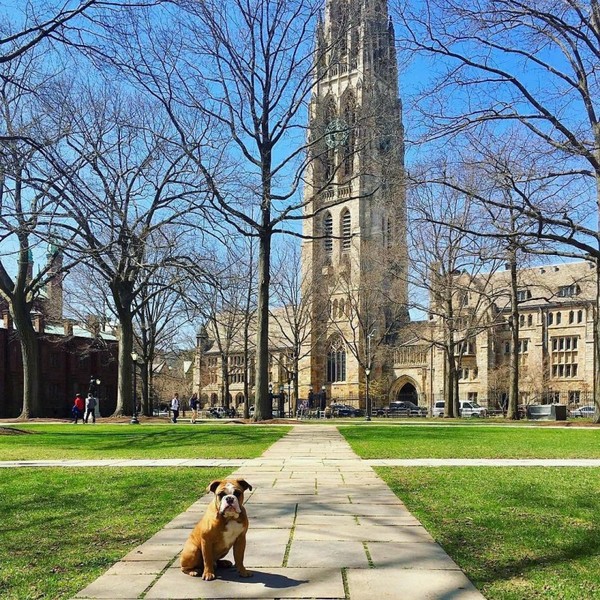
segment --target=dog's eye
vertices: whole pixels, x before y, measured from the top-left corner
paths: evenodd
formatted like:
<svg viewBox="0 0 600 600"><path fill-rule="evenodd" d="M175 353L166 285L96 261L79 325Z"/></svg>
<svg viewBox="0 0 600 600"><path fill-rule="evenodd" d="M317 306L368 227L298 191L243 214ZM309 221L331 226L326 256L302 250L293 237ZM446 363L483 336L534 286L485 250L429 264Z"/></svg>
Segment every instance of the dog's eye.
<svg viewBox="0 0 600 600"><path fill-rule="evenodd" d="M221 499L224 497L225 497L226 494L224 492L220 492L218 495L218 498Z"/></svg>
<svg viewBox="0 0 600 600"><path fill-rule="evenodd" d="M241 492L239 490L235 490L234 493L234 494L238 499L241 495Z"/></svg>

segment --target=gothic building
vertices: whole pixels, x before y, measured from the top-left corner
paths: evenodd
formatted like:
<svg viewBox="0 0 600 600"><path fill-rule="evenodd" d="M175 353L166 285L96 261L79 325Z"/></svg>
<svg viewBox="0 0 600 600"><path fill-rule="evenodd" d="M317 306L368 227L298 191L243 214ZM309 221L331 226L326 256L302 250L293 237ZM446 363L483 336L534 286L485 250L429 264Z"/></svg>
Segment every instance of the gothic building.
<svg viewBox="0 0 600 600"><path fill-rule="evenodd" d="M311 300L312 330L301 364L302 384L300 395L307 394L309 385L315 390L324 389L329 397L362 398L365 369L372 369L371 337L390 340L406 314L407 293L405 279L399 275L406 272L406 214L403 187L403 133L393 26L389 19L386 1L331 0L326 4L325 21L319 24L317 39L317 73L311 101L309 126L313 157L305 193L304 245L302 251L304 297ZM395 273L395 281L390 280L389 273Z"/></svg>

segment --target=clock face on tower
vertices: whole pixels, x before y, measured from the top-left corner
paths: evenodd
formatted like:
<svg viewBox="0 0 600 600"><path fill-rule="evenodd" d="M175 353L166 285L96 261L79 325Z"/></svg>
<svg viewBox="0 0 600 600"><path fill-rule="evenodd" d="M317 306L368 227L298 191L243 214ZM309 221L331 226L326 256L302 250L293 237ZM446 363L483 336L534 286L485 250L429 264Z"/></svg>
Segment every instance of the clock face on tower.
<svg viewBox="0 0 600 600"><path fill-rule="evenodd" d="M349 135L348 126L343 119L336 118L330 121L325 130L325 139L327 146L331 149L341 146L347 141Z"/></svg>

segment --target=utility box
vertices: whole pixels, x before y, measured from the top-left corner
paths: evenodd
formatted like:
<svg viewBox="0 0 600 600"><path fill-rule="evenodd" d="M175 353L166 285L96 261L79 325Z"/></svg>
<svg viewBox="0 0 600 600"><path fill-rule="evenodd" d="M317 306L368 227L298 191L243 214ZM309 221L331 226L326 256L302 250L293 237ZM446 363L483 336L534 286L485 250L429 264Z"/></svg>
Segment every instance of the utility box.
<svg viewBox="0 0 600 600"><path fill-rule="evenodd" d="M560 404L550 404L546 405L531 405L527 406L527 418L531 420L566 420L567 416L567 409L566 405Z"/></svg>

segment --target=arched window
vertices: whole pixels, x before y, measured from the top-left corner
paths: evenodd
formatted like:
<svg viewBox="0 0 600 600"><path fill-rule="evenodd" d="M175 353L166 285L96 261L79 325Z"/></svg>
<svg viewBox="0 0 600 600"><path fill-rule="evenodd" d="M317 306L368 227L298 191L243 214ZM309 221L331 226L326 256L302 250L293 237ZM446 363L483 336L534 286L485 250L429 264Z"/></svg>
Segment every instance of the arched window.
<svg viewBox="0 0 600 600"><path fill-rule="evenodd" d="M342 214L341 221L341 234L342 232L341 248L342 252L348 252L351 247L351 216L350 212L347 208Z"/></svg>
<svg viewBox="0 0 600 600"><path fill-rule="evenodd" d="M346 351L342 340L338 339L331 345L327 355L327 383L346 381Z"/></svg>
<svg viewBox="0 0 600 600"><path fill-rule="evenodd" d="M324 218L323 224L324 242L324 249L326 254L330 256L333 250L333 219L331 213L327 213Z"/></svg>

